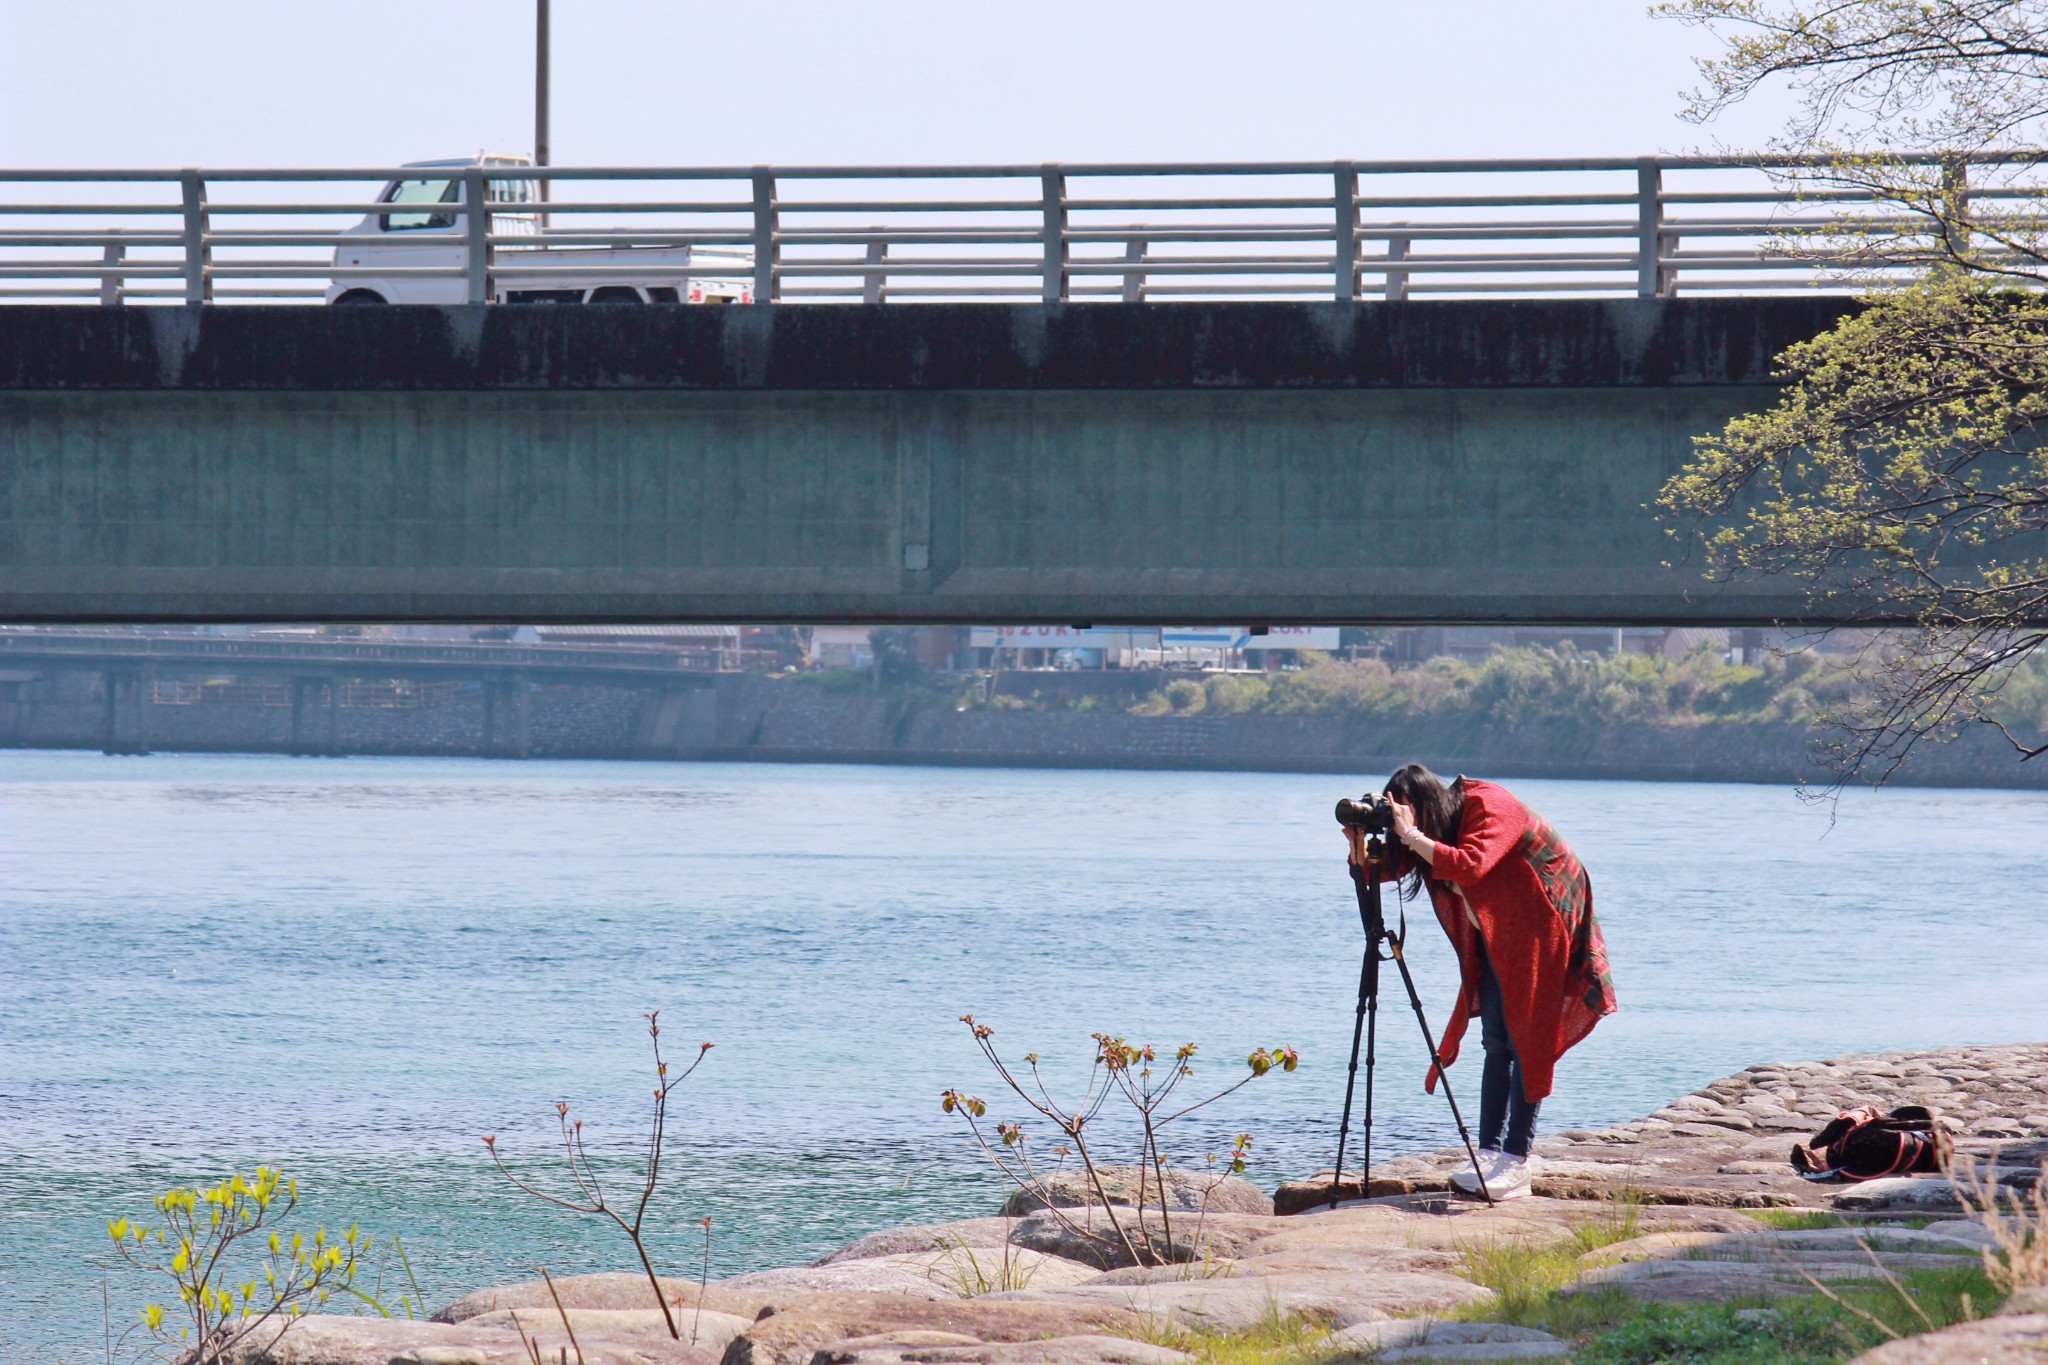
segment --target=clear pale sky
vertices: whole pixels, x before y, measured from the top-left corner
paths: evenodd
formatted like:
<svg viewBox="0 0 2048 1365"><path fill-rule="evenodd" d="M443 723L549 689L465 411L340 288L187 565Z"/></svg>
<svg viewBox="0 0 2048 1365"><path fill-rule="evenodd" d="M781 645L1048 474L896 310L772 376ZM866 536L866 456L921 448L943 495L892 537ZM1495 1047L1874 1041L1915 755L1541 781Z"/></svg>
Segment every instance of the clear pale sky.
<svg viewBox="0 0 2048 1365"><path fill-rule="evenodd" d="M1758 144L1776 124L1776 101L1702 130L1674 116L1705 35L1648 17L1640 0L1432 0L1395 5L1357 0L1002 2L995 0L759 0L715 6L678 0L555 0L553 145L556 164L902 163L1624 155ZM0 0L0 166L373 165L532 146L532 0Z"/></svg>

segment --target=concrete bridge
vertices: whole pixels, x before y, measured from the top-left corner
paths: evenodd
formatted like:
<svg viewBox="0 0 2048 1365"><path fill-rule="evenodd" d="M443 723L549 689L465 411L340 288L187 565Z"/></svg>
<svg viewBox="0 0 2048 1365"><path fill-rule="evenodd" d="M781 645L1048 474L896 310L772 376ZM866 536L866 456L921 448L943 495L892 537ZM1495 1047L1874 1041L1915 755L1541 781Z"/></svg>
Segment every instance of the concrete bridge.
<svg viewBox="0 0 2048 1365"><path fill-rule="evenodd" d="M0 718L18 722L20 684L62 673L89 673L98 677L101 712L97 742L106 754L147 754L152 748L153 693L158 680L203 680L227 674L239 681L271 682L290 688L289 753L321 755L339 753L338 714L343 683L356 677L426 683L473 682L481 685L483 709L482 752L524 758L531 749L530 697L533 685L566 684L678 695L710 688L718 675L688 669L676 651L482 643L413 643L386 641L246 639L40 632L0 635Z"/></svg>
<svg viewBox="0 0 2048 1365"><path fill-rule="evenodd" d="M1079 622L1496 622L1757 624L1803 617L1797 586L1770 582L1721 591L1684 563L1645 507L1700 434L1772 400L1771 357L1855 306L1837 297L1683 299L692 307L0 308L0 619L17 622L256 620Z"/></svg>

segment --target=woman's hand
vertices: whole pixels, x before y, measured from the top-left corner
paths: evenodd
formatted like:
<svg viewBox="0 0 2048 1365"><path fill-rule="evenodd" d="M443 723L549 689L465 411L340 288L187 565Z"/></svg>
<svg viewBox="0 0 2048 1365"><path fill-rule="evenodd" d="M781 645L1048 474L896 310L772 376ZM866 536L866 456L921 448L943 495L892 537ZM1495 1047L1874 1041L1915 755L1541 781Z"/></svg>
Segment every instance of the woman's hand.
<svg viewBox="0 0 2048 1365"><path fill-rule="evenodd" d="M1388 797L1388 803L1391 812L1394 835L1397 841L1405 841L1408 835L1416 826L1414 809L1396 798Z"/></svg>

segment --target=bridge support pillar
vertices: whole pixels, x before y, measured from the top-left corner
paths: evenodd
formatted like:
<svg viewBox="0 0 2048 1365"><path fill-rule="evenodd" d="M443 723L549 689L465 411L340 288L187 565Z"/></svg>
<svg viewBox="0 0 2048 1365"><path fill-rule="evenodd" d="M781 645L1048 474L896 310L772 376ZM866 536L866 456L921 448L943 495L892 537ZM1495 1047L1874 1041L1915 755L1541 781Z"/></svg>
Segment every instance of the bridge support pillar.
<svg viewBox="0 0 2048 1365"><path fill-rule="evenodd" d="M483 730L481 752L483 756L495 756L497 744L497 718L500 683L487 678L482 685L483 707Z"/></svg>
<svg viewBox="0 0 2048 1365"><path fill-rule="evenodd" d="M338 686L334 679L300 676L292 679L292 719L289 752L295 756L329 756L338 752L335 710L338 703ZM326 715L323 740L315 740L309 732L309 700L317 705L322 688L326 694Z"/></svg>
<svg viewBox="0 0 2048 1365"><path fill-rule="evenodd" d="M531 688L525 674L515 674L510 684L512 690L513 720L512 756L521 759L530 758L530 704Z"/></svg>
<svg viewBox="0 0 2048 1365"><path fill-rule="evenodd" d="M105 756L117 754L118 714L118 696L119 674L109 671L102 674L104 701L102 721L102 751Z"/></svg>
<svg viewBox="0 0 2048 1365"><path fill-rule="evenodd" d="M152 676L145 672L108 670L103 675L104 705L102 723L102 753L108 755L145 755L149 753L148 707L153 703L149 693ZM126 728L131 738L124 738L122 718L124 689L129 717Z"/></svg>
<svg viewBox="0 0 2048 1365"><path fill-rule="evenodd" d="M151 721L154 704L154 690L155 674L152 668L145 667L134 675L133 682L134 740L128 752L137 755L150 754Z"/></svg>
<svg viewBox="0 0 2048 1365"><path fill-rule="evenodd" d="M327 701L323 747L324 756L339 756L341 752L339 743L338 726L339 699L342 680L338 677L326 679L327 691Z"/></svg>

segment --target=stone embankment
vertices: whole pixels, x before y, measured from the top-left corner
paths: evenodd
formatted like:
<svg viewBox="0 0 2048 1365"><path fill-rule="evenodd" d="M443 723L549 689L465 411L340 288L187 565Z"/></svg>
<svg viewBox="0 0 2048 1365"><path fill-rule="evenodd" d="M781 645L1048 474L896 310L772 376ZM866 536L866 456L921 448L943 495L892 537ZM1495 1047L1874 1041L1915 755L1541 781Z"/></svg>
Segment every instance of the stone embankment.
<svg viewBox="0 0 2048 1365"><path fill-rule="evenodd" d="M534 688L523 697L524 724L476 688L423 696L419 706L384 705L352 695L332 710L314 704L296 725L286 688L274 688L269 701L174 704L169 700L124 700L113 732L99 675L73 671L24 685L0 680L0 748L112 748L120 752L306 752L331 754L852 763L953 766L1383 773L1422 754L1438 769L1520 778L1791 783L1819 778L1806 727L1786 724L1531 723L1500 727L1334 715L1128 715L1131 690L1103 692L1094 710L1030 709L1035 703L1006 692L1022 709L961 709L953 695L938 690L846 691L760 674L728 674L672 691L560 685ZM1952 744L1921 747L1894 781L1899 785L2048 788L2048 766L2017 763L2002 736L1972 730ZM1031 692L1130 679L1149 689L1171 674L1005 674L1005 683Z"/></svg>
<svg viewBox="0 0 2048 1365"><path fill-rule="evenodd" d="M1489 1320L1496 1296L1474 1271L1482 1249L1595 1243L1559 1294L1619 1293L1655 1303L1766 1302L1826 1284L1870 1284L1904 1272L1977 1264L1996 1237L1944 1175L1842 1185L1802 1182L1786 1164L1791 1143L1852 1104L1932 1104L1958 1125L1958 1164L2016 1191L2031 1186L2048 1156L2048 1043L1750 1067L1632 1123L1545 1140L1535 1195L1491 1206L1446 1193L1455 1153L1400 1160L1376 1170L1369 1200L1352 1174L1328 1205L1330 1175L1280 1188L1275 1205L1242 1181L1174 1172L1166 1210L1079 1206L1072 1186L1014 1198L1006 1214L876 1232L811 1266L764 1270L715 1282L663 1281L679 1342L645 1278L618 1272L480 1290L439 1311L433 1324L326 1315L302 1320L269 1348L243 1352L237 1365L527 1365L564 1359L608 1365L1187 1365L1190 1329L1229 1333L1295 1317L1328 1329L1303 1359L1402 1362L1564 1358L1575 1346L1534 1328ZM2048 1290L2020 1291L2001 1315L1885 1346L1863 1358L1875 1365L2037 1360L2048 1350ZM1844 1225L1785 1229L1764 1221L1773 1208L1837 1214Z"/></svg>

